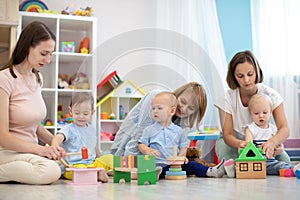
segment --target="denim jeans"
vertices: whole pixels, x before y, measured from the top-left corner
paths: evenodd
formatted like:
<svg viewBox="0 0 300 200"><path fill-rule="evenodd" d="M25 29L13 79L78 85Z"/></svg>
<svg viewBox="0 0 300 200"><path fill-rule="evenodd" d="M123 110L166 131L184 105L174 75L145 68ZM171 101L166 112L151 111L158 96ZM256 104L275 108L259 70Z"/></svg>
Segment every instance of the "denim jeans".
<svg viewBox="0 0 300 200"><path fill-rule="evenodd" d="M267 175L279 175L279 170L282 169L293 169L293 165L290 164L283 161L279 161L274 158L273 159L269 159L266 161L266 165Z"/></svg>
<svg viewBox="0 0 300 200"><path fill-rule="evenodd" d="M186 175L194 175L198 177L207 177L206 173L209 168L209 167L203 165L195 161L189 161L188 164L183 164L182 167L182 171L186 171ZM164 166L162 166L163 168L162 173L161 173L159 178L162 179L164 179L167 171L169 170L170 166L168 165Z"/></svg>

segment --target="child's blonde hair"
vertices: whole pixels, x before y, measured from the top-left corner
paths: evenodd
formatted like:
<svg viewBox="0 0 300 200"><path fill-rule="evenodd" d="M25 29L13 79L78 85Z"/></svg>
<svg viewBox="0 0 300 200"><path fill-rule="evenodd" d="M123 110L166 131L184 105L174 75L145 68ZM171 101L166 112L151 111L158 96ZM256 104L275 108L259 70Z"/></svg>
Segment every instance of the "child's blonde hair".
<svg viewBox="0 0 300 200"><path fill-rule="evenodd" d="M248 110L250 114L251 112L251 111L254 105L264 100L268 102L270 107L271 112L273 109L272 101L271 100L269 96L264 94L256 94L254 95L253 95L250 99L248 103Z"/></svg>
<svg viewBox="0 0 300 200"><path fill-rule="evenodd" d="M164 91L162 92L161 92L155 95L154 98L154 99L156 98L165 97L167 101L166 102L169 106L173 107L177 107L177 99L174 93L172 92Z"/></svg>
<svg viewBox="0 0 300 200"><path fill-rule="evenodd" d="M92 104L91 105L92 110L94 106L94 99L91 93L85 92L76 92L76 93L72 95L72 98L70 104L71 109L73 106L73 105L82 103L86 101L88 101Z"/></svg>

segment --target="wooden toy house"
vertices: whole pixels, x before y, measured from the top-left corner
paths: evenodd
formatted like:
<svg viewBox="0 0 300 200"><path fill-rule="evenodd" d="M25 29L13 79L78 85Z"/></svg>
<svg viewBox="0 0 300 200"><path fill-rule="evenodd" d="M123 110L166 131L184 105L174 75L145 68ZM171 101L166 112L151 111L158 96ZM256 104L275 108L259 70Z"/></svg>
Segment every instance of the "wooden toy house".
<svg viewBox="0 0 300 200"><path fill-rule="evenodd" d="M262 154L262 149L260 148L256 148L253 142L249 142L246 147L240 150L239 158L235 159L236 167L236 178L239 179L248 179L253 178L257 179L262 178L266 178L266 159Z"/></svg>

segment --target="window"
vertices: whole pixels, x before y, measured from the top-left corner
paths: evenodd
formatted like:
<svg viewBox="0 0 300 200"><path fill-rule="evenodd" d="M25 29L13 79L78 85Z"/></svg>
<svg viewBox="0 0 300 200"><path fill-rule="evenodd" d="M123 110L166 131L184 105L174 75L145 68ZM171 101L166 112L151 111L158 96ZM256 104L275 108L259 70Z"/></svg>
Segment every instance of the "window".
<svg viewBox="0 0 300 200"><path fill-rule="evenodd" d="M248 163L240 163L239 166L241 172L245 171L243 172L248 171L249 171L248 167Z"/></svg>
<svg viewBox="0 0 300 200"><path fill-rule="evenodd" d="M262 171L262 163L260 162L254 162L253 165L253 171Z"/></svg>

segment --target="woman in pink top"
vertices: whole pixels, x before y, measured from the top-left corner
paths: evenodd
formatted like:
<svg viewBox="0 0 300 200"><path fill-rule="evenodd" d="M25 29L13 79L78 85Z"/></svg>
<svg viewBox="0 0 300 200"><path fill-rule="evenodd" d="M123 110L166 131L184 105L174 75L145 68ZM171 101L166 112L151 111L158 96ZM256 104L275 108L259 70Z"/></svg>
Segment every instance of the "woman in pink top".
<svg viewBox="0 0 300 200"><path fill-rule="evenodd" d="M59 165L55 161L66 155L62 147L44 146L38 144L38 140L50 145L53 135L42 126L40 122L46 117L46 107L41 94L42 82L42 77L39 71L41 67L50 62L50 57L55 48L55 36L46 25L39 22L31 22L22 32L10 59L8 64L0 68L0 111L1 109L0 121L0 182L14 181L22 183L33 184L49 184L54 182L60 178L61 172Z"/></svg>

